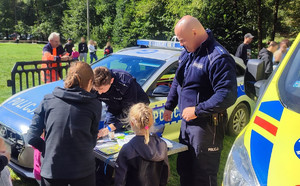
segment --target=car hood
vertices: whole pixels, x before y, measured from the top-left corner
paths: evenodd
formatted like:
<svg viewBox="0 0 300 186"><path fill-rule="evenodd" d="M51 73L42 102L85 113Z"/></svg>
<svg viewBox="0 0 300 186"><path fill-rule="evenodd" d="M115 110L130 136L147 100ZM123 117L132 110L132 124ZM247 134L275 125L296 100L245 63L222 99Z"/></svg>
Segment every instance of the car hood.
<svg viewBox="0 0 300 186"><path fill-rule="evenodd" d="M55 82L31 88L14 95L1 104L0 109L0 123L22 134L26 133L31 123L31 120L34 114L34 111L38 106L46 94L52 93L55 87L60 86L58 87L63 87L63 81L61 80Z"/></svg>

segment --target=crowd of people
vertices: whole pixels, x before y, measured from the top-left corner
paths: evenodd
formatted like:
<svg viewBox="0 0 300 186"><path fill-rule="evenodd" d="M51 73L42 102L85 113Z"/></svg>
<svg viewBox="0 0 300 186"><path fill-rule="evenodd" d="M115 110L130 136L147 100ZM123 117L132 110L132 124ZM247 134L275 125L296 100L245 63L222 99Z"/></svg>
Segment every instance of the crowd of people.
<svg viewBox="0 0 300 186"><path fill-rule="evenodd" d="M283 59L287 53L289 48L290 43L288 39L283 39L279 45L276 41L271 41L267 42L267 47L260 50L257 58L262 60L264 63L265 75L265 79L267 79L273 71L273 66L277 66ZM251 45L250 45L254 37L251 33L246 33L248 34L245 34L243 43L238 46L240 47L237 48L235 56L241 58L246 66L248 61L248 60L252 58L251 49Z"/></svg>
<svg viewBox="0 0 300 186"><path fill-rule="evenodd" d="M148 96L137 82L135 78L127 72L103 67L98 67L93 70L86 62L88 50L91 58L90 64L97 59L97 43L91 39L87 44L85 38L81 38L77 52L70 38L64 48L60 45L59 34L53 32L49 37L49 43L43 48L43 59L55 61L80 60L71 64L64 82L64 87L56 87L51 94L46 95L34 113L32 123L26 136L26 142L34 147L34 175L41 186L78 186L123 185L136 185L161 186L167 184L170 173L167 154L167 144L155 134L150 132L154 122L152 110L149 106L150 102ZM179 58L179 66L176 72L165 106L163 117L165 121L169 122L173 111L178 105L182 118L179 141L188 146L188 150L178 154L177 165L177 171L180 177L180 185L185 186L208 185L217 186L217 178L226 124L228 119L226 109L235 103L237 96L237 79L235 71L235 61L223 46L216 41L211 30L205 29L197 19L188 15L181 18L175 26L175 33L181 45L185 48ZM109 131L123 132L131 128L137 134L131 141L123 146L118 156L115 168L105 166L105 162L95 159L93 151L98 139L108 135ZM273 69L273 61L279 64L286 53L289 43L285 40L280 43L279 51L277 43L273 41L269 42L267 48L263 48L259 53L259 58L265 62L265 72L268 77ZM246 65L251 56L251 49L250 44L254 36L247 32L243 43L237 48L236 56L241 57ZM6 165L9 159L0 139L0 170ZM107 106L103 129L98 130L102 111L102 101ZM114 52L108 41L104 51L104 56ZM50 74L45 74L48 78Z"/></svg>

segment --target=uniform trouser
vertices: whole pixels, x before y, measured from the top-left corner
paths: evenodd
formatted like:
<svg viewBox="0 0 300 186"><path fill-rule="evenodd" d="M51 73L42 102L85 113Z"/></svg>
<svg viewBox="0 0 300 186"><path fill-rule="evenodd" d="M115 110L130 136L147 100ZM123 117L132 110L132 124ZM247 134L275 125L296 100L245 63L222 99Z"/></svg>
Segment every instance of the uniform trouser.
<svg viewBox="0 0 300 186"><path fill-rule="evenodd" d="M188 151L183 152L178 154L177 165L177 171L180 176L180 180L181 186L217 186L217 175L219 167L220 160L221 150L224 134L222 126L224 126L225 120L217 127L211 124L211 120L207 119L205 122L204 119L199 119L198 123L186 123L183 119L181 126L181 130L179 140L182 143L188 145Z"/></svg>
<svg viewBox="0 0 300 186"><path fill-rule="evenodd" d="M51 179L43 178L42 176L41 185L44 186L95 186L95 173L92 174L86 177L78 179Z"/></svg>
<svg viewBox="0 0 300 186"><path fill-rule="evenodd" d="M220 160L220 152L210 152L200 153L198 158L194 157L194 152L190 152L193 151L189 149L189 150L178 154L177 165L177 171L180 176L180 182L181 186L217 186L217 176Z"/></svg>
<svg viewBox="0 0 300 186"><path fill-rule="evenodd" d="M80 52L79 61L83 61L83 58L85 63L87 60L87 53L81 53Z"/></svg>

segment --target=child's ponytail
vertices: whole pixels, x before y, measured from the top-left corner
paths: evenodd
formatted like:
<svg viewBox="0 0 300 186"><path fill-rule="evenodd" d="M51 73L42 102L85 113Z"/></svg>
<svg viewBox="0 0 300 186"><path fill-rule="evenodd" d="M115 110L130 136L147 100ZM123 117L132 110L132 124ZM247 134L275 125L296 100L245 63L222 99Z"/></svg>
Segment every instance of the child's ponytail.
<svg viewBox="0 0 300 186"><path fill-rule="evenodd" d="M150 107L143 103L139 103L137 104L132 106L129 113L129 121L133 123L135 128L136 129L142 131L144 130L145 144L148 144L149 142L149 137L150 133L149 131L151 126L153 125L154 121L153 117L152 110Z"/></svg>

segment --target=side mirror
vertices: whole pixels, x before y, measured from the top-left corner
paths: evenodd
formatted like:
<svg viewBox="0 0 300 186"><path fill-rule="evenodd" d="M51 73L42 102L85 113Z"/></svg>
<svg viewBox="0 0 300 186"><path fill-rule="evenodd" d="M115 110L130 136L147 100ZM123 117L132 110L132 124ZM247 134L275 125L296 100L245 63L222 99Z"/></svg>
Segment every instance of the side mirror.
<svg viewBox="0 0 300 186"><path fill-rule="evenodd" d="M251 99L255 100L259 97L262 87L264 87L266 80L264 79L265 77L264 61L257 59L250 59L247 64L247 66L244 78L245 91L246 95L250 97Z"/></svg>
<svg viewBox="0 0 300 186"><path fill-rule="evenodd" d="M170 89L170 87L166 85L160 85L155 88L150 96L155 97L167 97L169 93Z"/></svg>

